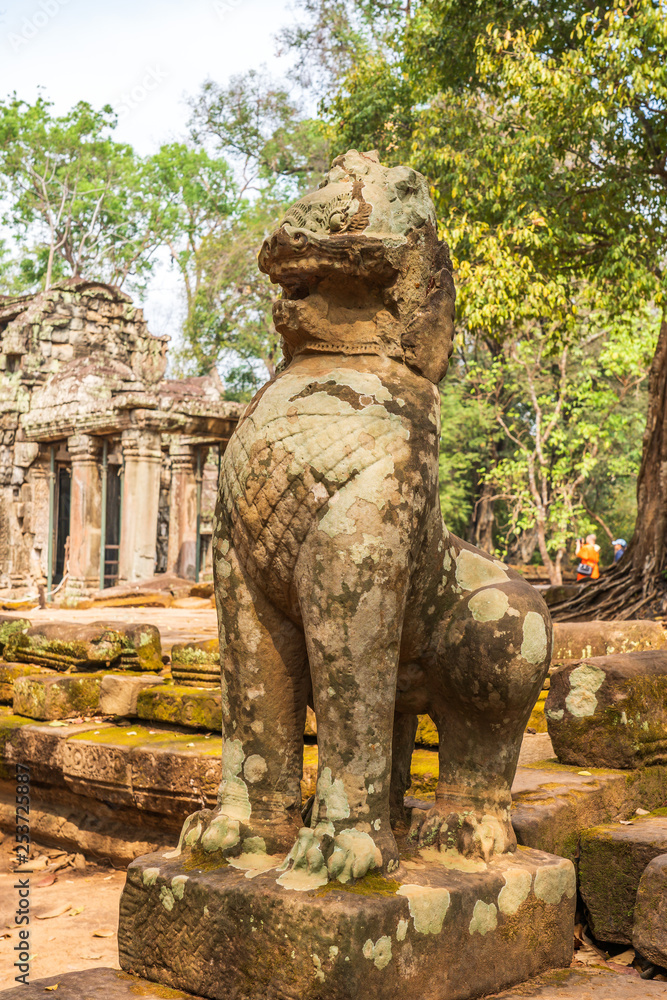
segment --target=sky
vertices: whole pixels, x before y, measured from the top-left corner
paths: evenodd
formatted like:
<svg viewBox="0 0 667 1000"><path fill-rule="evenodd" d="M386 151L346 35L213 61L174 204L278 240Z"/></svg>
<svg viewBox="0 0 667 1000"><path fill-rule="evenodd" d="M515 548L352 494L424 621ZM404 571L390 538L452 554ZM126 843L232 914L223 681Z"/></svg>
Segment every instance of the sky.
<svg viewBox="0 0 667 1000"><path fill-rule="evenodd" d="M140 154L151 154L161 144L184 136L188 113L184 98L195 93L207 77L223 84L232 76L263 65L280 76L287 68L276 56L275 33L294 17L287 0L61 0L0 0L0 99L14 91L22 98L32 102L40 92L54 103L54 112L61 115L82 98L97 107L110 103L120 116L115 138L132 144ZM160 267L144 306L152 333L177 335L179 303L173 276Z"/></svg>

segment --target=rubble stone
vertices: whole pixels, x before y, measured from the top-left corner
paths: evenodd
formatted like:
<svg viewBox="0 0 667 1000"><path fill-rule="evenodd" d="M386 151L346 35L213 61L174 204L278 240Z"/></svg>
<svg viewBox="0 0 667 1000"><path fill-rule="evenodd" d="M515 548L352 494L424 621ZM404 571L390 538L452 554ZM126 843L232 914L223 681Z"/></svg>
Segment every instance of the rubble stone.
<svg viewBox="0 0 667 1000"><path fill-rule="evenodd" d="M104 667L144 671L158 671L162 669L162 655L159 630L154 626L145 624L121 625L116 622L98 622L87 625L51 622L31 627L24 631L15 632L8 638L5 649L5 657L14 661L40 664L62 672L69 669L82 670Z"/></svg>
<svg viewBox="0 0 667 1000"><path fill-rule="evenodd" d="M153 688L164 682L162 678L145 675L138 676L126 674L106 674L101 681L98 710L100 715L106 715L131 718L137 716L137 706L139 694L146 688Z"/></svg>
<svg viewBox="0 0 667 1000"><path fill-rule="evenodd" d="M585 903L591 929L595 937L601 941L632 944L635 903L641 878L649 862L667 851L667 816L635 816L629 825L615 824L596 827L582 831L580 841L579 878L581 895Z"/></svg>
<svg viewBox="0 0 667 1000"><path fill-rule="evenodd" d="M207 687L220 688L220 682L219 639L211 639L202 641L176 644L171 649L171 672L175 683L182 686Z"/></svg>
<svg viewBox="0 0 667 1000"><path fill-rule="evenodd" d="M178 686L169 684L159 687L149 687L141 691L138 697L136 712L138 718L148 721L163 722L186 727L207 730L219 733L222 727L221 700L220 691L215 691L210 688L197 688L190 686Z"/></svg>
<svg viewBox="0 0 667 1000"><path fill-rule="evenodd" d="M632 934L632 944L636 951L655 965L667 968L667 854L661 854L651 860L642 874L637 892L634 914L634 922Z"/></svg>
<svg viewBox="0 0 667 1000"><path fill-rule="evenodd" d="M646 651L593 657L572 662L552 674L545 709L549 734L559 760L564 763L586 767L632 768L664 761L667 755L667 650Z"/></svg>
<svg viewBox="0 0 667 1000"><path fill-rule="evenodd" d="M40 674L49 675L55 673L46 668L33 665L0 661L0 704L12 704L14 692L14 684L17 678L29 675L33 676Z"/></svg>
<svg viewBox="0 0 667 1000"><path fill-rule="evenodd" d="M13 714L39 720L59 720L81 716L94 716L98 711L99 696L103 673L87 673L77 675L25 676L17 678L14 684L13 701Z"/></svg>

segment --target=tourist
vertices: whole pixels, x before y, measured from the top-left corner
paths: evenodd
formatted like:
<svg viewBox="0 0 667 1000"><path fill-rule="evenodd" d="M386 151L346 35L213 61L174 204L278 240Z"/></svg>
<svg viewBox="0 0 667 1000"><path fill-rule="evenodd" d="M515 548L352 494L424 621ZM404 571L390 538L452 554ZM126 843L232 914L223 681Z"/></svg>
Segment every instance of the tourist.
<svg viewBox="0 0 667 1000"><path fill-rule="evenodd" d="M577 569L577 582L584 582L590 580L595 580L599 578L599 559L600 547L596 543L596 535L592 533L587 535L585 541L577 539L576 557L580 560Z"/></svg>
<svg viewBox="0 0 667 1000"><path fill-rule="evenodd" d="M627 542L623 538L619 538L612 541L614 552L614 563L618 563L625 553L627 546Z"/></svg>

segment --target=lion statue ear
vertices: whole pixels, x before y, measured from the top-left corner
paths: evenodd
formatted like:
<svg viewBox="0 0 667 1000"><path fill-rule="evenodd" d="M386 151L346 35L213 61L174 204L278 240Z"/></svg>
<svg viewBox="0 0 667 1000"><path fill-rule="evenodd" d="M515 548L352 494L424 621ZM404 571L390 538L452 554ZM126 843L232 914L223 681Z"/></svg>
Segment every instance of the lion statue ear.
<svg viewBox="0 0 667 1000"><path fill-rule="evenodd" d="M447 264L439 269L431 278L424 301L415 311L401 339L406 364L435 384L439 383L446 374L453 347L453 341L456 294L448 254L446 255Z"/></svg>

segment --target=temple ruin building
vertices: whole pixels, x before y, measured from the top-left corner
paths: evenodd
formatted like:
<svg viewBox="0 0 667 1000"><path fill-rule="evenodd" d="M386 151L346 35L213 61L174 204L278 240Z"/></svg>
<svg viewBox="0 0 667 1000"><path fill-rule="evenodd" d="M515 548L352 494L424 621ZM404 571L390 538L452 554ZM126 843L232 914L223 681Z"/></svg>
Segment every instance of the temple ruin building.
<svg viewBox="0 0 667 1000"><path fill-rule="evenodd" d="M0 297L0 588L31 587L45 579L49 590L62 582L62 592L84 594L121 583L131 583L165 570L193 579L209 574L211 523L219 459L236 424L243 405L223 399L223 386L217 374L180 380L165 378L168 338L150 334L142 310L134 306L129 296L103 283L71 280L35 295Z"/></svg>

